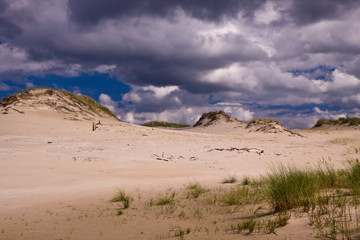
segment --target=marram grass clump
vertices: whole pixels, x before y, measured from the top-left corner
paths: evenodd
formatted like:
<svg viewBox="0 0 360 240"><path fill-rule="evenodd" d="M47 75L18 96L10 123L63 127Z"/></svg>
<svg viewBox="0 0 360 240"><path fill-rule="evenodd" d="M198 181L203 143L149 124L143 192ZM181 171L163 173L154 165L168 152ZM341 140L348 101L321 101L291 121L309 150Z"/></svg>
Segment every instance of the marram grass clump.
<svg viewBox="0 0 360 240"><path fill-rule="evenodd" d="M193 183L187 186L188 194L188 198L197 198L202 194L209 191L209 190L202 186L201 184L197 183Z"/></svg>
<svg viewBox="0 0 360 240"><path fill-rule="evenodd" d="M308 171L291 167L280 166L278 169L274 169L271 173L269 173L266 179L266 187L265 192L268 200L270 204L276 212L283 211L294 208L302 206L308 206L312 202L316 195L319 191L319 179L313 171Z"/></svg>
<svg viewBox="0 0 360 240"><path fill-rule="evenodd" d="M132 204L133 199L134 198L127 194L126 193L124 190L119 190L117 194L110 200L113 202L120 202L124 205L123 206L125 209L130 207L131 202Z"/></svg>

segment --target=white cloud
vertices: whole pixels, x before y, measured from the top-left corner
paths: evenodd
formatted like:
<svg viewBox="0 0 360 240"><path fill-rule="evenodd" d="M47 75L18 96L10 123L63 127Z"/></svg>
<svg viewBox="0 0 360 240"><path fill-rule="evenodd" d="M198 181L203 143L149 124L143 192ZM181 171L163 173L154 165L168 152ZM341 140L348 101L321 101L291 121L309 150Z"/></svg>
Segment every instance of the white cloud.
<svg viewBox="0 0 360 240"><path fill-rule="evenodd" d="M28 55L25 50L17 47L12 46L6 43L0 45L0 72L13 71L18 71L20 70L28 72L35 72L45 70L53 67L58 63L54 61L49 61L39 62L30 60Z"/></svg>
<svg viewBox="0 0 360 240"><path fill-rule="evenodd" d="M353 75L348 74L340 71L337 69L332 73L333 84L333 88L348 88L359 87L360 85L360 79L359 79Z"/></svg>
<svg viewBox="0 0 360 240"><path fill-rule="evenodd" d="M155 97L158 98L163 98L173 92L179 90L179 88L178 86L174 86L156 87L151 85L149 86L141 88L146 91L151 91L153 92Z"/></svg>
<svg viewBox="0 0 360 240"><path fill-rule="evenodd" d="M107 73L113 71L115 68L116 70L116 65L112 64L113 65L100 65L95 68L95 72L96 71L100 73Z"/></svg>
<svg viewBox="0 0 360 240"><path fill-rule="evenodd" d="M135 92L131 91L131 92L124 94L122 98L124 100L122 101L133 102L138 103L142 101L141 97Z"/></svg>
<svg viewBox="0 0 360 240"><path fill-rule="evenodd" d="M346 118L346 114L344 113L339 113L333 112L326 110L322 110L318 107L314 107L314 110L317 114L318 118L325 119L331 119Z"/></svg>
<svg viewBox="0 0 360 240"><path fill-rule="evenodd" d="M100 104L101 104L109 108L112 112L116 113L118 109L118 103L116 101L112 100L110 96L106 94L102 93L103 94L100 94L99 98Z"/></svg>
<svg viewBox="0 0 360 240"><path fill-rule="evenodd" d="M280 16L280 15L275 9L275 3L270 1L267 1L263 6L262 8L258 9L255 13L255 21L259 23L266 24L268 24L275 20L277 20Z"/></svg>
<svg viewBox="0 0 360 240"><path fill-rule="evenodd" d="M236 118L243 121L248 122L252 119L254 118L254 112L252 112L243 108L239 107L233 107L229 106L224 108L224 112L231 116L232 117Z"/></svg>

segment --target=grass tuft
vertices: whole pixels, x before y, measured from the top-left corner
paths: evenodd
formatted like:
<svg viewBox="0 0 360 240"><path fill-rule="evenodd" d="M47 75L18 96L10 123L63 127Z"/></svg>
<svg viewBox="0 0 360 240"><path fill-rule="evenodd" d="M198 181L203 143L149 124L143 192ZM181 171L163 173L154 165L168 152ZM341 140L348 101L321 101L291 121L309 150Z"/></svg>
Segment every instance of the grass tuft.
<svg viewBox="0 0 360 240"><path fill-rule="evenodd" d="M130 205L133 200L133 199L129 194L128 196L124 190L119 190L117 194L113 197L111 201L114 202L120 202L122 203L124 208L129 208Z"/></svg>
<svg viewBox="0 0 360 240"><path fill-rule="evenodd" d="M273 208L275 212L284 211L301 206L309 206L315 197L316 194L319 190L318 178L313 172L289 167L280 166L279 170L273 170L267 177L267 186L265 190L266 197L268 201Z"/></svg>
<svg viewBox="0 0 360 240"><path fill-rule="evenodd" d="M251 182L249 178L250 177L244 177L241 182L241 184L245 186L245 185L249 185Z"/></svg>
<svg viewBox="0 0 360 240"><path fill-rule="evenodd" d="M237 182L237 178L234 176L229 176L229 177L223 180L222 183L225 184L229 184L236 183Z"/></svg>
<svg viewBox="0 0 360 240"><path fill-rule="evenodd" d="M254 189L244 186L240 187L238 187L230 189L230 191L226 193L223 194L220 198L220 202L224 205L240 205L257 203L261 198L259 193Z"/></svg>
<svg viewBox="0 0 360 240"><path fill-rule="evenodd" d="M202 194L208 191L210 191L201 185L202 184L197 183L193 183L187 186L188 194L188 198L197 198Z"/></svg>
<svg viewBox="0 0 360 240"><path fill-rule="evenodd" d="M156 201L156 205L161 206L167 205L171 205L175 203L175 201L173 197L169 196L161 196L163 197L159 197Z"/></svg>

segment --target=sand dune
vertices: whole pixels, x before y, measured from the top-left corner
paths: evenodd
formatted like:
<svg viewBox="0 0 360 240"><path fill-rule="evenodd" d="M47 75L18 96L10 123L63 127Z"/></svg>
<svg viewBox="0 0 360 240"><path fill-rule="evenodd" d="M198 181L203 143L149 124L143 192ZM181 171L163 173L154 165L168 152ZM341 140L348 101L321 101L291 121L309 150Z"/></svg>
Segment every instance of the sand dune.
<svg viewBox="0 0 360 240"><path fill-rule="evenodd" d="M316 167L319 161L323 159L330 160L337 167L343 166L346 160L358 157L355 147L360 145L360 131L351 131L299 130L304 137L292 136L285 134L266 134L262 132L252 132L234 123L183 130L171 130L143 127L120 122L113 119L97 116L96 121L101 121L102 125L92 132L92 121L73 121L64 119L65 113L38 110L23 114L16 112L0 115L0 213L1 239L150 239L175 238L177 226L192 226L191 234L185 235L185 239L236 239L240 238L253 239L308 239L315 238L315 230L308 225L306 218L291 217L289 225L277 230L277 235L260 233L248 236L225 232L225 226L236 220L236 212L229 216L221 214L217 218L213 215L207 219L194 217L180 219L177 212L172 215L164 213L167 209L158 207L150 208L148 202L159 194L176 191L181 195L186 185L196 181L211 189L223 186L220 181L231 175L241 178L246 176L255 178L267 173L270 167L279 163L307 168ZM116 216L118 205L109 201L118 189L124 189L135 198L133 203L124 216ZM211 222L220 222L217 232ZM336 139L354 139L348 143ZM194 231L196 225L199 231Z"/></svg>

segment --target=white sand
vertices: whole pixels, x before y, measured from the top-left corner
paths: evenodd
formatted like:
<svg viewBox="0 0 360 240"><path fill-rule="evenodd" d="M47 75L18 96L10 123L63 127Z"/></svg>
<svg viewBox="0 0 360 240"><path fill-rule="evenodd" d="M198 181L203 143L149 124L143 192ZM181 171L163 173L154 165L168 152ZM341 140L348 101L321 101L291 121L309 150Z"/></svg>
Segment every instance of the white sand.
<svg viewBox="0 0 360 240"><path fill-rule="evenodd" d="M132 216L127 226L116 217L113 223L100 216L99 209L110 213L108 200L113 196L117 189L124 189L129 192L144 196L164 191L169 188L180 189L190 182L197 181L209 187L217 187L224 178L230 175L258 177L267 173L271 167L279 163L301 167L316 167L321 159L330 160L337 167L342 167L348 159L359 157L353 146L360 146L360 131L300 131L305 137L290 137L286 134L274 134L250 133L245 129L226 124L205 128L200 128L185 130L168 130L142 127L106 119L100 119L103 124L97 131L92 132L92 122L64 120L60 114L49 112L16 113L0 115L0 239L155 239L160 233L168 231L170 224L176 224L176 220L169 220L169 225L156 226L156 222L152 224L142 216ZM283 237L297 239L295 231L305 239L314 237L304 221L297 223L296 219L278 233ZM227 149L232 147L241 148L254 148L265 151L261 154L255 152L217 151L212 149L219 148ZM79 209L98 216L87 220L80 216ZM345 144L329 142L341 138L353 138L353 142ZM238 235L222 235L219 239L238 239ZM247 236L254 239L261 237L265 239L276 237L275 235ZM157 160L155 155L169 159L168 161ZM185 239L202 239L189 235ZM69 218L78 220L65 220ZM119 237L120 231L123 237Z"/></svg>

